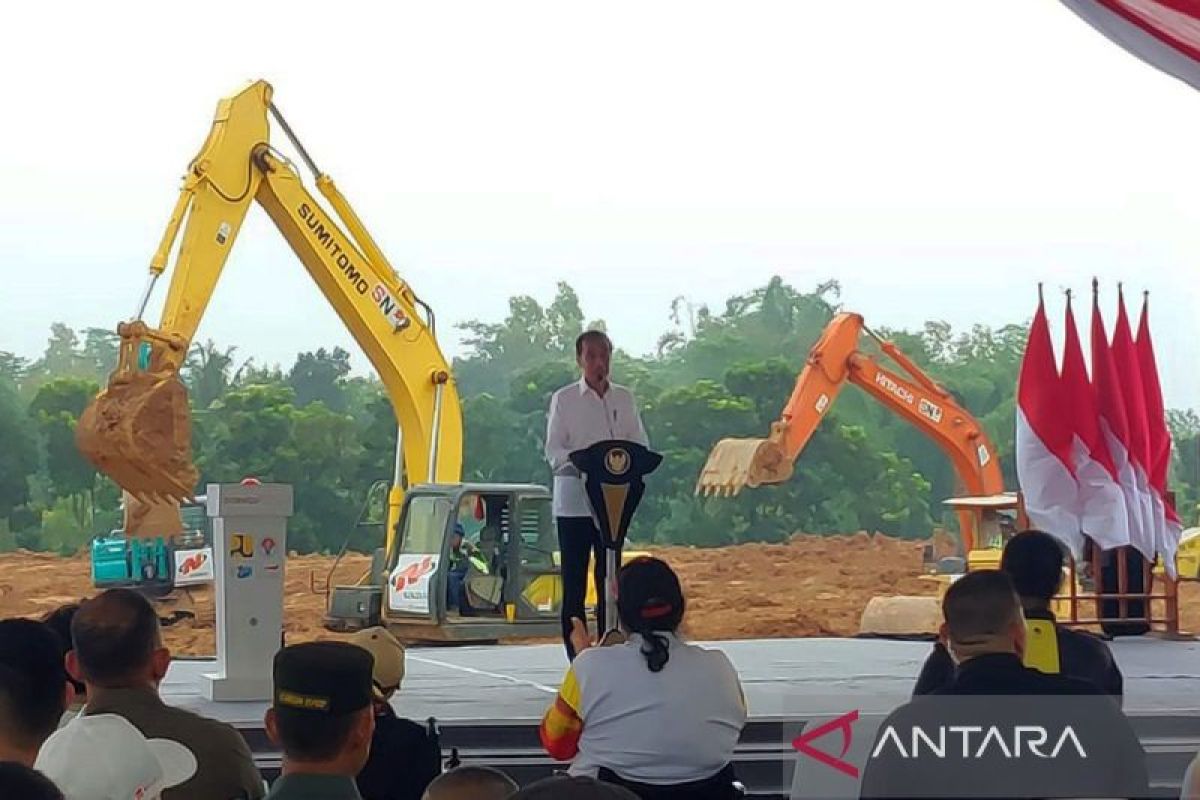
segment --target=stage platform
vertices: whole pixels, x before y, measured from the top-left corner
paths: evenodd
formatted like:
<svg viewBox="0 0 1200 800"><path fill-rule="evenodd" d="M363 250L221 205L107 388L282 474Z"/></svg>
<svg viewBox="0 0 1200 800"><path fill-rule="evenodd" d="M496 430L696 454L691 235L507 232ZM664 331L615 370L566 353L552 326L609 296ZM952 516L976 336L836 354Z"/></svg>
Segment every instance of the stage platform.
<svg viewBox="0 0 1200 800"><path fill-rule="evenodd" d="M738 640L709 644L725 651L739 671L752 717L737 753L738 774L755 796L786 796L794 757L788 732L807 717L837 715L856 708L863 714L884 714L907 699L919 669L930 648L930 643L863 639ZM399 714L416 720L435 717L441 726L446 753L456 747L464 762L494 763L523 781L545 775L557 766L540 750L535 726L553 696L567 663L559 645L512 646L408 648L405 682L393 705ZM1125 676L1125 707L1150 755L1152 780L1166 795L1179 785L1185 766L1200 747L1200 644L1144 637L1118 639L1110 644ZM200 694L200 674L211 670L211 661L179 660L173 663L161 690L168 702L232 723L244 733L266 775L278 770L278 754L264 735L262 719L267 703L212 703Z"/></svg>

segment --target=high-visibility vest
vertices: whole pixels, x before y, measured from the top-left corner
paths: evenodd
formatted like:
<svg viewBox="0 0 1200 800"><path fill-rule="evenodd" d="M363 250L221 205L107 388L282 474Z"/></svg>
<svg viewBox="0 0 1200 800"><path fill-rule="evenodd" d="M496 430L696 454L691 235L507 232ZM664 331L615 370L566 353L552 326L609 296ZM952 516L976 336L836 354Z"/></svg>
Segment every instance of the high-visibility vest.
<svg viewBox="0 0 1200 800"><path fill-rule="evenodd" d="M1056 626L1053 621L1040 619L1026 619L1026 644L1023 661L1025 666L1049 674L1058 674L1061 670L1061 666Z"/></svg>

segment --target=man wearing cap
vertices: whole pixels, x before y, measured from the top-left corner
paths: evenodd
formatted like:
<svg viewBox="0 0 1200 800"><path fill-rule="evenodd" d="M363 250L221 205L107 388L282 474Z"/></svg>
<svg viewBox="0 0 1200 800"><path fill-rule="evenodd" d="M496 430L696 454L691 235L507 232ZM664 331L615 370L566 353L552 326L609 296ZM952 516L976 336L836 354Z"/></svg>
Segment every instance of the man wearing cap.
<svg viewBox="0 0 1200 800"><path fill-rule="evenodd" d="M145 597L129 589L110 589L83 603L69 624L74 647L67 655L67 667L74 678L85 683L88 699L83 715L120 714L146 737L176 740L193 753L199 765L194 776L182 784L165 790L165 800L210 800L214 798L262 798L266 791L244 737L231 725L164 702L158 691L171 663L170 651L163 642L157 613Z"/></svg>
<svg viewBox="0 0 1200 800"><path fill-rule="evenodd" d="M428 728L410 720L398 717L389 702L402 683L405 670L405 653L403 645L385 628L377 626L356 632L349 641L372 654L374 666L372 670L374 729L368 761L357 775L356 783L364 800L419 800L428 786L441 773L441 756L439 739L432 725Z"/></svg>
<svg viewBox="0 0 1200 800"><path fill-rule="evenodd" d="M266 713L265 722L268 735L283 751L282 773L267 795L269 800L363 800L354 781L367 760L374 729L372 702L372 654L363 648L344 642L319 641L285 647L276 654L273 668L274 688L272 705Z"/></svg>

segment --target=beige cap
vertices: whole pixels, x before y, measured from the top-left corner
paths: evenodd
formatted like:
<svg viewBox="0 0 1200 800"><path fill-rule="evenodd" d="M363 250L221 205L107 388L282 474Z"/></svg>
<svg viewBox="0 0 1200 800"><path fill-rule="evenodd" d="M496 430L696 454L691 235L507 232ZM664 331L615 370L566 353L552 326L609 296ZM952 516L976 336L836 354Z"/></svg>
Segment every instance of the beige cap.
<svg viewBox="0 0 1200 800"><path fill-rule="evenodd" d="M375 660L372 675L375 694L378 699L385 700L400 687L405 671L405 648L386 628L376 626L356 632L350 638L350 642L370 652Z"/></svg>

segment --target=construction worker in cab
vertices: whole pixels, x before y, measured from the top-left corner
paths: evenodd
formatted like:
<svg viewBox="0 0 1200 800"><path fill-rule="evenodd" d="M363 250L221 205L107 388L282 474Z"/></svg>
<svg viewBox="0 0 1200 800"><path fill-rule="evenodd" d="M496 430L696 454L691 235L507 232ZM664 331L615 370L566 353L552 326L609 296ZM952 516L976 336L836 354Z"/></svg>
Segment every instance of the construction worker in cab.
<svg viewBox="0 0 1200 800"><path fill-rule="evenodd" d="M573 620L573 641L577 654L540 726L540 738L547 752L558 761L570 761L570 774L594 777L638 791L639 787L684 787L701 791L704 797L727 797L735 782L731 761L748 713L737 672L723 652L686 643L678 631L686 608L678 577L664 561L645 556L628 562L618 576L618 616L626 641L608 646L593 646L581 619Z"/></svg>
<svg viewBox="0 0 1200 800"><path fill-rule="evenodd" d="M1121 702L1123 692L1123 676L1107 645L1095 635L1058 625L1050 607L1053 598L1061 586L1065 557L1063 548L1053 536L1040 530L1026 530L1009 539L1002 553L1000 570L1011 578L1021 602L1027 629L1027 645L1024 659L1025 665L1047 673L1063 675L1087 681ZM945 643L939 642L926 660L914 690L914 695L928 694L951 684L957 670Z"/></svg>
<svg viewBox="0 0 1200 800"><path fill-rule="evenodd" d="M447 608L457 610L463 616L474 616L475 612L468 598L466 582L468 572L473 563L477 569L486 574L487 570L486 563L476 557L476 550L472 544L466 540L463 526L456 521L450 543L450 566L447 575Z"/></svg>

